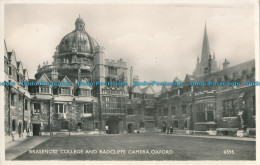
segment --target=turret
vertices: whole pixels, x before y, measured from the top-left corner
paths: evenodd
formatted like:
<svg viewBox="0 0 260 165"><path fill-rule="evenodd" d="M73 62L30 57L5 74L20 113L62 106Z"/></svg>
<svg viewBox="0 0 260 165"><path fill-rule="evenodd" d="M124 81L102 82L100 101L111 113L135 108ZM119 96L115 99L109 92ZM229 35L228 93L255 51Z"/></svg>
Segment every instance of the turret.
<svg viewBox="0 0 260 165"><path fill-rule="evenodd" d="M226 59L225 60L223 64L223 69L225 69L229 67L230 62Z"/></svg>

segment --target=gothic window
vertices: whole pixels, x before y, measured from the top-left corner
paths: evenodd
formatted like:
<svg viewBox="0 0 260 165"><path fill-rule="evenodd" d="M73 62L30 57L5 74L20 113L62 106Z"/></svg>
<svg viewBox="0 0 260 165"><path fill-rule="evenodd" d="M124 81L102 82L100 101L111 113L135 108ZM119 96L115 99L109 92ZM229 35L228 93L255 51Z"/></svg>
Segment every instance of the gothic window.
<svg viewBox="0 0 260 165"><path fill-rule="evenodd" d="M234 101L235 100L227 100L223 101L223 117L229 117L236 116L235 112Z"/></svg>

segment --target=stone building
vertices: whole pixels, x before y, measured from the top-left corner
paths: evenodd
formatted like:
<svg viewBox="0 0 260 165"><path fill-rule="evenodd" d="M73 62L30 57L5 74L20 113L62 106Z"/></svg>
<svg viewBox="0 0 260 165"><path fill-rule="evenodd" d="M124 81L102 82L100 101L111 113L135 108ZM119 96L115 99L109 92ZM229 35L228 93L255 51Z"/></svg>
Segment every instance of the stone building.
<svg viewBox="0 0 260 165"><path fill-rule="evenodd" d="M106 126L110 127L108 133L123 133L125 129L125 119L127 88L125 84L113 86L109 85L101 85L97 84L107 82L112 83L120 83L127 82L127 70L126 63L121 58L117 61L104 59L103 49L85 30L85 23L79 16L75 23L75 30L64 36L57 47L56 51L53 56L54 60L52 64L44 63L44 65L39 67L35 77L37 79L31 81L50 83L53 82L61 82L71 84L64 86L31 86L30 90L32 101L31 107L33 112L32 115L32 123L35 135L37 135L41 132L74 130L83 131L104 130Z"/></svg>
<svg viewBox="0 0 260 165"><path fill-rule="evenodd" d="M16 55L15 51L8 51L7 47L4 41L4 73L5 83L10 83L4 87L4 93L5 97L4 98L5 102L4 107L4 112L5 134L5 138L6 142L19 139L25 137L31 133L31 119L30 112L31 114L30 101L30 95L28 91L28 86L22 86L21 83L23 81L28 81L29 78L27 69L24 69L21 61L16 61Z"/></svg>
<svg viewBox="0 0 260 165"><path fill-rule="evenodd" d="M139 132L157 132L161 130L158 130L158 110L157 112L158 107L158 103L157 98L155 94L155 92L152 86L147 86L143 88L140 88L140 86L133 85L135 81L139 81L137 75L133 76L133 69L131 66L130 73L130 85L128 90L129 94L126 105L127 107L127 127L128 133Z"/></svg>
<svg viewBox="0 0 260 165"><path fill-rule="evenodd" d="M206 24L205 24L203 40L202 47L201 55L201 59L200 60L198 56L197 58L197 62L196 67L193 73L193 76L201 77L202 76L209 73L214 72L219 70L218 66L217 68L217 63L215 58L215 53L213 53L213 59L212 56L212 51L211 53L210 48L209 41L207 31Z"/></svg>
<svg viewBox="0 0 260 165"><path fill-rule="evenodd" d="M254 82L255 80L255 60L248 61L231 67L229 61L225 59L223 65L223 69L220 70L217 66L214 55L213 59L211 58L206 27L205 25L201 56L201 62L198 61L193 75L186 75L185 79L182 81L176 78L172 82L183 82L184 86L163 87L159 99L160 105L158 122L162 132L166 132L167 128L172 126L175 133L194 133L198 134L225 135L232 135L236 134L238 130L244 129L247 133L251 133L255 135L255 113L256 109L255 100L255 86L250 86L246 84L247 81ZM189 83L192 81L197 82L223 82L232 84L219 85L215 86L211 85L201 86L193 86Z"/></svg>
<svg viewBox="0 0 260 165"><path fill-rule="evenodd" d="M222 70L217 66L215 55L211 56L206 26L204 32L201 56L192 75L187 74L184 80L175 77L173 83L183 83L183 85L173 86L163 86L159 94L154 89L152 85L142 88L133 84L139 81L138 76L133 74L133 67L130 68L130 81L128 85L128 70L126 62L122 59L116 60L104 59L104 48L99 45L97 41L86 32L84 19L78 17L76 21L74 30L62 38L53 56L53 63L45 62L39 66L34 79L29 79L27 70L23 68L22 62L17 62L15 52L8 52L5 44L5 82L13 81L15 85L5 86L5 129L6 139L19 138L31 133L35 136L46 134L52 132L71 131L83 133L104 132L111 134L122 133L167 132L171 126L173 133L191 134L192 133L232 135L242 129L248 132L255 131L255 87L246 85L246 81L255 81L255 64L253 60L229 67L230 62L225 59ZM241 86L191 86L190 81L199 82L239 82ZM30 82L30 86L21 86L22 81Z"/></svg>

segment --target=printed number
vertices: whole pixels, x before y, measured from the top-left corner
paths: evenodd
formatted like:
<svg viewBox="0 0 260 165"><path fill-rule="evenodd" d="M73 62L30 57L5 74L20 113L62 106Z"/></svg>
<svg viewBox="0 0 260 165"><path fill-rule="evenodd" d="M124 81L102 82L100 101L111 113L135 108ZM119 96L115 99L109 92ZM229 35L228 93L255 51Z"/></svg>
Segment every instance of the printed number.
<svg viewBox="0 0 260 165"><path fill-rule="evenodd" d="M224 154L234 154L234 150L224 150Z"/></svg>

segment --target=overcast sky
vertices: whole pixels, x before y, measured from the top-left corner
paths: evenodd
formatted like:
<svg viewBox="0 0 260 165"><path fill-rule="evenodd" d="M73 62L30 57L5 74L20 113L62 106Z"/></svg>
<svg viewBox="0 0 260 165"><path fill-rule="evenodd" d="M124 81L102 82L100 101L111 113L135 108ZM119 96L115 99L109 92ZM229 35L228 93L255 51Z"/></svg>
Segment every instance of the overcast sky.
<svg viewBox="0 0 260 165"><path fill-rule="evenodd" d="M234 65L254 58L254 31L255 27L254 6L248 5L230 5L226 6L220 5L212 6L202 5L176 5L172 4L162 5L103 5L105 4L93 5L88 4L80 5L50 5L28 4L18 5L11 4L5 6L5 37L7 44L8 51L15 50L17 56L17 60L22 60L24 67L28 69L30 78L34 78L38 65L46 61L52 62L52 57L56 47L64 35L74 30L74 25L76 18L80 15L85 21L86 30L91 36L97 40L99 44L105 48L106 58L115 59L123 58L127 62L128 67L133 66L135 75L136 73L142 81L149 81L153 80L160 81L172 81L176 75L182 80L186 74L192 74L196 64L196 59L201 53L204 25L206 20L211 52L215 52L218 64L222 69L222 64L225 58L226 58Z"/></svg>

